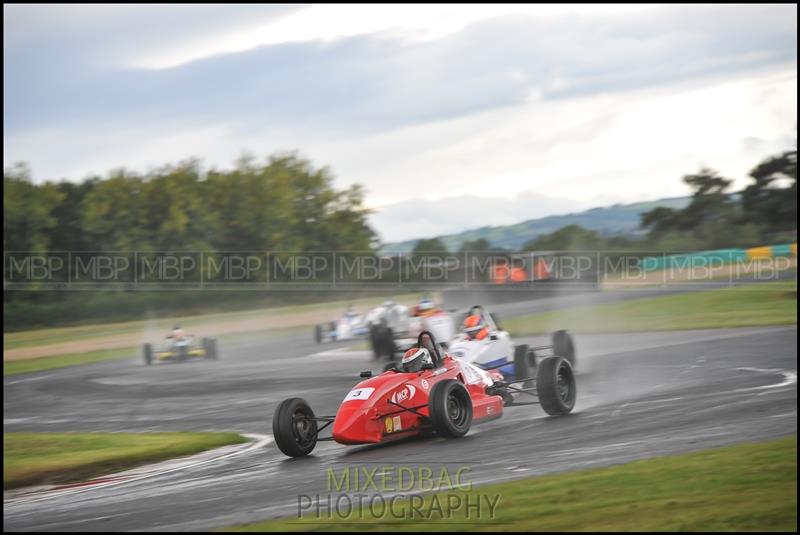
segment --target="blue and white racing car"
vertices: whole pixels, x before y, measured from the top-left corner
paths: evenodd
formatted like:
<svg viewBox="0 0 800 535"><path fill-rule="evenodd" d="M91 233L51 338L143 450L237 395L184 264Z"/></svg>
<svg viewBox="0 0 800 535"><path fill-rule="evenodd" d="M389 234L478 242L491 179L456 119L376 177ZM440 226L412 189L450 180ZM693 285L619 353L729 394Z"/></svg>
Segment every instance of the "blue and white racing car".
<svg viewBox="0 0 800 535"><path fill-rule="evenodd" d="M343 315L340 319L328 323L315 325L314 330L314 340L319 343L347 340L366 337L369 332L369 327L363 315L356 313L351 306Z"/></svg>
<svg viewBox="0 0 800 535"><path fill-rule="evenodd" d="M474 336L462 333L449 343L449 351L452 356L475 365L485 370L498 370L504 377L519 381L533 379L538 361L549 354L562 357L568 361L573 368L576 364L575 346L571 336L564 330L554 331L551 336L552 341L551 345L531 347L527 344L514 344L509 333L498 326L493 315L477 304L468 311L468 316L477 315L480 319L478 323L483 336Z"/></svg>

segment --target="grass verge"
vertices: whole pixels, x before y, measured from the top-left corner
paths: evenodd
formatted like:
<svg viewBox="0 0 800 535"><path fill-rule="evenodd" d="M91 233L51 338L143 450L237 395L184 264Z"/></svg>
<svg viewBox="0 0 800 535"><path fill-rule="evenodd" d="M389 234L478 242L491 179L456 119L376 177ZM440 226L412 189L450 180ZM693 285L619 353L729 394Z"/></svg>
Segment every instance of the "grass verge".
<svg viewBox="0 0 800 535"><path fill-rule="evenodd" d="M149 463L192 454L226 445L246 442L246 438L234 433L163 432L153 433L34 433L12 432L4 434L4 489L8 489L37 484L52 484L84 481L93 477L116 472Z"/></svg>
<svg viewBox="0 0 800 535"><path fill-rule="evenodd" d="M608 468L587 470L534 478L442 494L428 495L418 518L393 518L388 511L382 517L372 513L369 508L359 509L339 521L327 521L325 509L321 509L324 518L284 519L227 528L226 531L388 531L394 528L406 531L638 531L797 531L797 445L796 436L775 441L731 446L682 455L644 460ZM482 515L474 508L469 517L465 506L445 508L441 515L432 506L435 500L438 504L457 503L449 496L459 496L463 505L469 494L474 504L480 496L499 499L492 519L484 506ZM412 512L399 504L396 511Z"/></svg>
<svg viewBox="0 0 800 535"><path fill-rule="evenodd" d="M46 328L4 333L3 339L4 350L15 349L119 335L137 333L147 330L168 331L176 322L187 328L200 328L204 325L241 321L265 317L274 317L317 312L330 313L329 321L338 317L347 306L352 305L364 310L373 307L383 301L381 297L369 297L300 305L290 305L277 307L193 315L168 315L162 318L101 324L101 323L63 327ZM408 303L412 302L419 298L418 294L402 294L394 298L397 302Z"/></svg>
<svg viewBox="0 0 800 535"><path fill-rule="evenodd" d="M556 329L566 329L576 332L621 332L718 328L791 324L797 324L797 288L795 282L769 282L734 287L692 292L653 298L639 299L590 306L574 307L551 312L511 318L503 321L503 327L514 335L527 335L544 334Z"/></svg>
<svg viewBox="0 0 800 535"><path fill-rule="evenodd" d="M108 360L117 360L130 357L138 352L139 348L123 348L117 349L103 350L72 354L23 360L8 361L4 361L3 365L3 375L8 376L26 373L36 372L65 367L91 363Z"/></svg>

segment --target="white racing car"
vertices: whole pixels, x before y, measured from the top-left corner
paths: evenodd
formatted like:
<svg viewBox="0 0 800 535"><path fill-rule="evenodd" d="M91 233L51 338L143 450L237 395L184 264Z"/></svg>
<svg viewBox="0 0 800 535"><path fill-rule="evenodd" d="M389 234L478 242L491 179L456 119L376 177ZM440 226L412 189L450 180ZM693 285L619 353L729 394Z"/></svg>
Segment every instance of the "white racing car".
<svg viewBox="0 0 800 535"><path fill-rule="evenodd" d="M364 337L369 333L369 327L365 317L356 313L351 306L338 321L336 320L326 324L319 324L314 326L314 338L317 343L347 340Z"/></svg>
<svg viewBox="0 0 800 535"><path fill-rule="evenodd" d="M384 303L383 307L376 308L368 317L370 324L370 337L375 358L386 358L391 362L401 353L416 343L419 334L426 331L432 333L437 340L449 340L453 338L456 332L455 322L451 313L439 307L430 298L422 298L417 305L410 309L402 305L397 304L390 300Z"/></svg>
<svg viewBox="0 0 800 535"><path fill-rule="evenodd" d="M574 369L576 362L575 347L571 336L564 330L554 331L551 336L552 345L531 347L527 344L515 345L509 333L497 326L493 316L480 305L475 305L468 311L467 318L474 317L473 328L453 339L448 346L448 350L452 356L480 367L485 370L497 370L506 378L518 381L533 379L538 360L550 354L565 358Z"/></svg>

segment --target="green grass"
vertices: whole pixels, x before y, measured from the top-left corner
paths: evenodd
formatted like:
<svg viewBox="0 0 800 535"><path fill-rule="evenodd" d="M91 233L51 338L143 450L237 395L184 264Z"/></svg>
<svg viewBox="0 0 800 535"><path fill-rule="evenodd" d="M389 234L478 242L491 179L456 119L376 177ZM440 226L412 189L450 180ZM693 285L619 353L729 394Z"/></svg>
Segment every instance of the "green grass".
<svg viewBox="0 0 800 535"><path fill-rule="evenodd" d="M718 328L791 324L797 324L797 289L794 282L769 282L725 288L588 306L575 307L556 311L507 319L502 322L504 328L514 335L544 334L556 329L566 329L576 332L621 332Z"/></svg>
<svg viewBox="0 0 800 535"><path fill-rule="evenodd" d="M137 354L140 348L123 348L119 349L102 350L83 353L70 354L57 356L8 361L4 361L3 375L8 376L20 374L36 372L65 367L91 363L108 360L117 360L130 357Z"/></svg>
<svg viewBox="0 0 800 535"><path fill-rule="evenodd" d="M797 437L773 441L725 447L677 456L650 459L608 468L587 470L534 478L446 493L463 497L467 494L499 498L494 520L487 514L476 520L476 512L468 519L463 509L453 516L435 514L423 521L372 516L367 508L337 521L323 523L315 518L271 520L227 529L233 531L389 531L396 529L407 531L723 531L797 531ZM447 496L439 493L438 502L446 504Z"/></svg>
<svg viewBox="0 0 800 535"><path fill-rule="evenodd" d="M191 454L226 445L246 442L245 438L233 433L160 432L156 433L6 433L3 438L4 450L4 489L14 488L31 485L76 482L154 462Z"/></svg>
<svg viewBox="0 0 800 535"><path fill-rule="evenodd" d="M230 312L174 317L103 324L97 324L29 330L3 334L4 350L40 346L115 335L135 333L150 329L167 331L176 323L193 328L203 324L242 320L267 316L280 316L289 314L318 311L330 309L333 314L339 314L350 304L361 308L375 306L383 300L379 297L372 297L303 305L296 305ZM419 294L405 294L393 297L396 301L405 303L415 301Z"/></svg>

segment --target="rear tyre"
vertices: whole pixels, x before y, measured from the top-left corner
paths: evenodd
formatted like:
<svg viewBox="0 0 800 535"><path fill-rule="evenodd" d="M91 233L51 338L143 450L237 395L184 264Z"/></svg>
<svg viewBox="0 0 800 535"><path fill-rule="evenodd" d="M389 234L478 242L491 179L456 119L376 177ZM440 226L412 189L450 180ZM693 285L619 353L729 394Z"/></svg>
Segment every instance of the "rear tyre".
<svg viewBox="0 0 800 535"><path fill-rule="evenodd" d="M217 347L217 340L213 338L203 338L202 342L203 348L205 352L205 358L212 360L217 360L218 356Z"/></svg>
<svg viewBox="0 0 800 535"><path fill-rule="evenodd" d="M529 353L529 346L526 344L521 344L514 347L514 370L515 380L524 381L522 385L523 388L528 388L533 386L533 375L530 364Z"/></svg>
<svg viewBox="0 0 800 535"><path fill-rule="evenodd" d="M291 457L300 457L308 455L314 448L317 442L317 424L312 410L305 400L301 398L290 398L281 402L276 409L273 418L273 434L276 444L283 453Z"/></svg>
<svg viewBox="0 0 800 535"><path fill-rule="evenodd" d="M186 361L188 358L188 347L186 346L182 346L178 348L178 360L181 361Z"/></svg>
<svg viewBox="0 0 800 535"><path fill-rule="evenodd" d="M573 369L576 365L576 357L574 343L572 337L564 330L557 330L552 333L552 343L554 355L562 357L569 361Z"/></svg>
<svg viewBox="0 0 800 535"><path fill-rule="evenodd" d="M462 383L456 380L450 379L437 383L432 389L428 404L430 418L433 429L440 436L451 438L457 438L465 436L471 427L473 413L471 399L467 390Z"/></svg>
<svg viewBox="0 0 800 535"><path fill-rule="evenodd" d="M558 356L552 356L539 361L536 380L537 393L541 406L546 413L553 416L565 415L571 412L574 406L576 398L576 384L571 364L565 358Z"/></svg>
<svg viewBox="0 0 800 535"><path fill-rule="evenodd" d="M389 362L394 359L396 351L393 332L391 328L387 327L383 332L383 354Z"/></svg>
<svg viewBox="0 0 800 535"><path fill-rule="evenodd" d="M151 365L153 361L153 353L152 344L146 342L143 346L143 354L144 360L146 365Z"/></svg>
<svg viewBox="0 0 800 535"><path fill-rule="evenodd" d="M315 325L314 330L314 339L317 344L320 344L322 341L322 330L320 325Z"/></svg>

